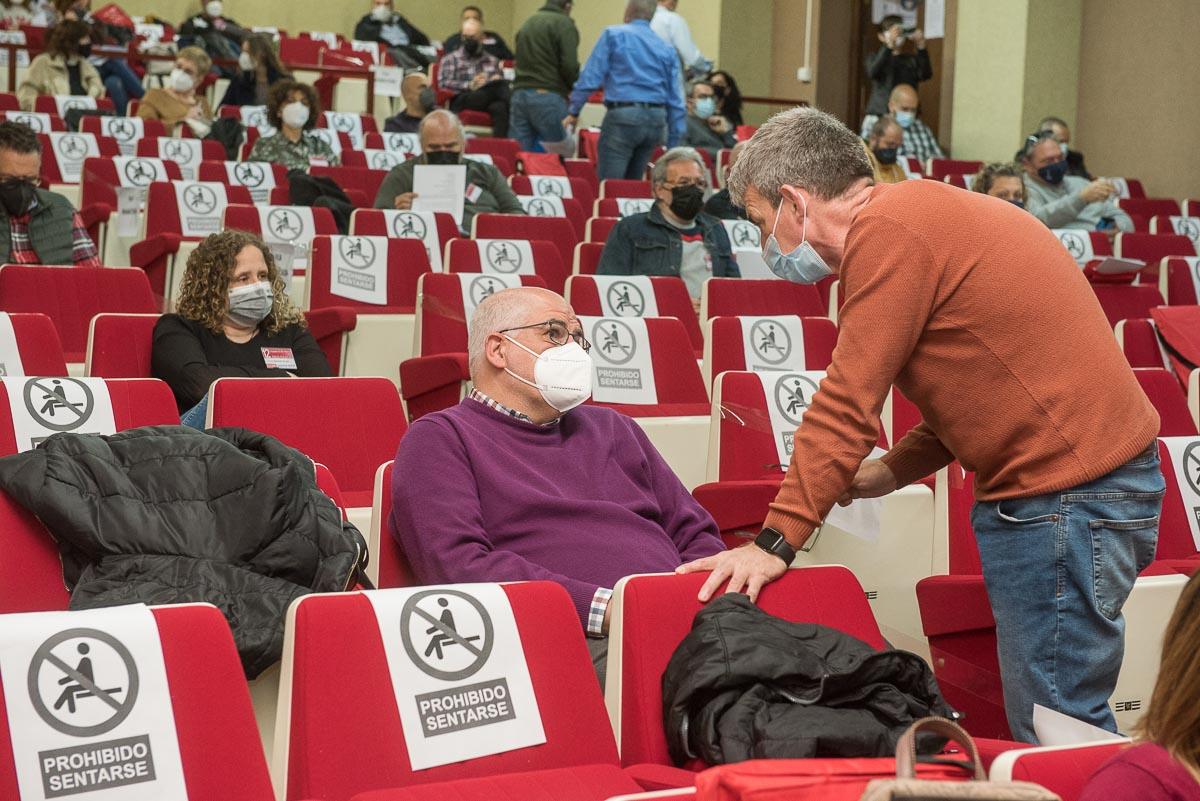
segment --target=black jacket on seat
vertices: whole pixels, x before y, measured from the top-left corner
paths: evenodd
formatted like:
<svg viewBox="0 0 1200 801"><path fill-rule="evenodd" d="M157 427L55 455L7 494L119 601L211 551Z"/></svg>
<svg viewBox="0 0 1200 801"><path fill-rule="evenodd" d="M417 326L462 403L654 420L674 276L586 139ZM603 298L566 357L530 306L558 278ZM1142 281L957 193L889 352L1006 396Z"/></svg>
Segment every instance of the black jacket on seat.
<svg viewBox="0 0 1200 801"><path fill-rule="evenodd" d="M709 603L695 618L692 630L676 649L663 676L663 714L670 754L678 765L698 757L712 766L754 758L893 757L898 739L914 721L927 716L959 717L942 699L931 670L919 656L898 650L880 651L840 631L816 624L787 622L762 611L741 594L726 594ZM937 753L945 740L924 736L918 740L920 753Z"/></svg>
<svg viewBox="0 0 1200 801"><path fill-rule="evenodd" d="M356 529L344 521L335 504L317 488L312 460L266 435L237 428L215 429L208 433L164 425L131 430L108 436L57 434L34 450L0 459L0 487L40 518L58 542L72 610L136 603L157 604L208 602L218 607L229 621L247 677L253 678L281 657L285 612L293 600L307 593L345 591L366 558L365 541Z"/></svg>

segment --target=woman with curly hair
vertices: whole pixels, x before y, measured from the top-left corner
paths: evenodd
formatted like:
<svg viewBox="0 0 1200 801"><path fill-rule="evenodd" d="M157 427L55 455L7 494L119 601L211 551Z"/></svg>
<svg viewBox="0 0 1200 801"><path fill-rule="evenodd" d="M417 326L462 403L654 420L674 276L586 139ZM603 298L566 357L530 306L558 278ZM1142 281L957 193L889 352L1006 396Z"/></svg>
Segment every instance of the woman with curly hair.
<svg viewBox="0 0 1200 801"><path fill-rule="evenodd" d="M971 187L973 191L1000 198L1023 208L1025 203L1025 188L1022 169L1013 163L1000 162L984 164L972 180Z"/></svg>
<svg viewBox="0 0 1200 801"><path fill-rule="evenodd" d="M229 230L208 236L189 257L176 313L162 316L153 330L152 375L165 381L172 389L185 426L204 428L207 394L211 382L223 377L322 377L332 375L324 354L308 330L303 314L291 304L269 249L258 236L243 231Z"/></svg>
<svg viewBox="0 0 1200 801"><path fill-rule="evenodd" d="M247 160L280 164L289 170L298 169L306 171L314 164L338 165L341 161L326 141L310 133L321 114L318 96L311 85L291 80L280 80L269 88L266 112L268 123L278 130L276 134L257 139Z"/></svg>

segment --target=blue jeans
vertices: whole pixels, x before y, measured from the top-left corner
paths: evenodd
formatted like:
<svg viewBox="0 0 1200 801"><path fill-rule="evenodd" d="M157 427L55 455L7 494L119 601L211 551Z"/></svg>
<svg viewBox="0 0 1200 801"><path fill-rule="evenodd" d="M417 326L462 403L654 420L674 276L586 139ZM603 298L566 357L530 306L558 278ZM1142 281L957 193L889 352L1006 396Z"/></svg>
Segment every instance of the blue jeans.
<svg viewBox="0 0 1200 801"><path fill-rule="evenodd" d="M123 60L110 58L104 61L98 68L101 78L106 88L108 95L113 102L118 116L124 115L130 98L139 99L144 95L145 90L140 80L130 66Z"/></svg>
<svg viewBox="0 0 1200 801"><path fill-rule="evenodd" d="M567 137L561 122L568 114L567 100L553 92L530 89L521 89L513 92L511 98L511 111L509 123L509 136L518 141L523 152L542 152L541 142L560 142Z"/></svg>
<svg viewBox="0 0 1200 801"><path fill-rule="evenodd" d="M996 623L997 644L1006 711L1013 738L1036 744L1032 723L1033 704L1039 704L1113 732L1118 730L1108 702L1117 680L1124 653L1124 621L1121 611L1137 576L1154 558L1164 487L1156 443L1144 453L1100 479L1057 493L975 504L971 516L981 558L984 580Z"/></svg>
<svg viewBox="0 0 1200 801"><path fill-rule="evenodd" d="M207 395L193 407L181 415L181 425L203 431L206 427Z"/></svg>
<svg viewBox="0 0 1200 801"><path fill-rule="evenodd" d="M664 143L666 123L666 110L660 107L627 106L608 109L603 120L598 146L598 177L602 180L611 178L638 180L642 179L656 148Z"/></svg>

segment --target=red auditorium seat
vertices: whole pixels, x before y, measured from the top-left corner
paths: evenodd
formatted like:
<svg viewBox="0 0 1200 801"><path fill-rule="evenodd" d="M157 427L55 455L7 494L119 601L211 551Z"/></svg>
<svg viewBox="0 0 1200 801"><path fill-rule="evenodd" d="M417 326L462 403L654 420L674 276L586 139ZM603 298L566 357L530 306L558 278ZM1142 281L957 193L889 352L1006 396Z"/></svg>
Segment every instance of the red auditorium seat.
<svg viewBox="0 0 1200 801"><path fill-rule="evenodd" d="M1192 240L1194 246L1200 243L1200 217L1193 216L1162 215L1151 218L1150 232L1156 234L1173 234L1186 236Z"/></svg>
<svg viewBox="0 0 1200 801"><path fill-rule="evenodd" d="M591 243L605 243L611 230L618 223L619 217L593 217L588 220L585 230L585 241Z"/></svg>
<svg viewBox="0 0 1200 801"><path fill-rule="evenodd" d="M81 197L79 211L84 223L98 248L103 248L107 237L109 225L114 223L111 217L119 211L118 187L139 187L144 190L153 180L168 181L182 181L182 175L177 163L156 158L142 157L126 158L90 158L85 160L81 180ZM100 251L102 256L106 255L106 248Z"/></svg>
<svg viewBox="0 0 1200 801"><path fill-rule="evenodd" d="M621 218L648 211L654 202L652 198L605 198L595 201L592 212L595 217L604 217Z"/></svg>
<svg viewBox="0 0 1200 801"><path fill-rule="evenodd" d="M116 111L111 99L106 97L94 98L85 96L65 95L39 95L35 98L34 107L35 112L55 115L64 119L66 112L74 108Z"/></svg>
<svg viewBox="0 0 1200 801"><path fill-rule="evenodd" d="M1156 277L1158 273L1157 268L1160 261L1168 257L1193 257L1197 255L1195 246L1188 236L1173 234L1157 234L1130 232L1117 233L1114 245L1115 255L1120 258L1144 260Z"/></svg>
<svg viewBox="0 0 1200 801"><path fill-rule="evenodd" d="M577 275L595 275L603 254L604 242L581 242L576 247L573 262L573 273Z"/></svg>
<svg viewBox="0 0 1200 801"><path fill-rule="evenodd" d="M1164 367L1172 370L1170 362L1159 340L1154 322L1149 319L1120 320L1114 330L1124 353L1132 368L1153 368Z"/></svg>
<svg viewBox="0 0 1200 801"><path fill-rule="evenodd" d="M312 175L329 177L339 185L354 202L357 208L371 208L380 188L389 170L332 166L314 166L309 170Z"/></svg>
<svg viewBox="0 0 1200 801"><path fill-rule="evenodd" d="M318 236L313 239L307 287L310 309L340 306L353 308L357 313L412 314L415 307L419 277L431 271L424 245L418 240L356 235L347 237L337 236ZM387 248L387 272L386 303L376 305L334 294L332 280L332 250L354 240L366 240Z"/></svg>
<svg viewBox="0 0 1200 801"><path fill-rule="evenodd" d="M406 161L404 155L395 151L384 149L365 148L360 150L344 150L341 155L342 165L348 167L390 170Z"/></svg>
<svg viewBox="0 0 1200 801"><path fill-rule="evenodd" d="M248 801L272 801L274 795L239 657L228 624L218 609L205 603L150 608L157 626L170 693L170 699L187 797L192 801L225 801L234 797ZM19 798L19 794L8 724L0 727L0 797ZM0 716L7 718L4 702L0 695Z"/></svg>
<svg viewBox="0 0 1200 801"><path fill-rule="evenodd" d="M380 465L392 458L407 427L394 383L385 378L348 377L344 378L299 378L290 380L242 378L222 378L213 383L209 391L208 427L239 426L271 435L328 467L335 478L347 507L371 507L375 473Z"/></svg>
<svg viewBox="0 0 1200 801"><path fill-rule="evenodd" d="M1160 440L1159 451L1166 487L1159 527L1159 539L1156 551L1156 564L1190 576L1200 568L1200 549L1192 536L1189 521L1195 513L1185 501L1181 491L1180 474L1184 472L1184 466L1176 464L1166 443ZM1188 443L1196 441L1193 434L1187 438Z"/></svg>
<svg viewBox="0 0 1200 801"><path fill-rule="evenodd" d="M41 313L16 313L0 312L7 317L12 327L16 350L21 362L21 371L16 370L17 364L0 364L0 376L67 376L67 366L58 334L50 317Z"/></svg>
<svg viewBox="0 0 1200 801"><path fill-rule="evenodd" d="M950 158L930 158L927 163L926 176L935 180L942 181L949 175L976 174L983 165L983 161L948 159Z"/></svg>
<svg viewBox="0 0 1200 801"><path fill-rule="evenodd" d="M796 348L779 326L769 326L770 320L764 320L759 327L762 333L757 335L759 343L770 335L770 350L759 346L764 364L777 364L776 369L801 371L810 370L825 370L829 365L837 338L837 326L826 317L805 317L791 316L801 327L803 338L803 349ZM745 317L718 317L709 320L709 331L705 341L706 351L704 361L706 382L710 387L717 376L726 371L747 371L746 354L746 337L757 334L747 330L759 321Z"/></svg>
<svg viewBox="0 0 1200 801"><path fill-rule="evenodd" d="M970 190L975 173L961 174L955 173L944 176L943 180L944 182L962 189Z"/></svg>
<svg viewBox="0 0 1200 801"><path fill-rule="evenodd" d="M68 133L37 134L42 147L41 176L43 182L50 185L71 184L79 184L84 161L89 157L113 158L122 155L116 141L110 137L98 137L92 134Z"/></svg>
<svg viewBox="0 0 1200 801"><path fill-rule="evenodd" d="M828 304L822 300L819 289L815 286L768 279L711 278L705 284L701 308L701 320L724 316L750 316L795 315L810 317L828 316Z"/></svg>
<svg viewBox="0 0 1200 801"><path fill-rule="evenodd" d="M202 161L223 161L227 156L223 146L215 140L175 139L169 137L153 138L147 137L138 141L137 156L156 158L173 161L180 165L184 180L196 180L199 166Z"/></svg>
<svg viewBox="0 0 1200 801"><path fill-rule="evenodd" d="M703 416L707 419L710 409L707 393L686 329L679 320L668 317L644 318L658 398L655 404L605 403L590 399L588 403L612 408L634 419ZM586 337L593 343L593 361L603 362L604 341L598 330L601 319L606 322L617 318L583 318ZM670 461L669 454L663 454Z"/></svg>
<svg viewBox="0 0 1200 801"><path fill-rule="evenodd" d="M538 241L528 242L532 257L531 264L523 264L519 253L514 256L514 250L510 245L500 256L498 249L504 249L506 244L518 240L486 240L452 239L447 250L446 272L458 273L535 274L542 278L548 288L562 295L569 272L562 260L558 249L552 242Z"/></svg>
<svg viewBox="0 0 1200 801"><path fill-rule="evenodd" d="M486 154L506 160L510 165L515 165L521 148L515 139L478 136L467 138L464 152L468 154Z"/></svg>
<svg viewBox="0 0 1200 801"><path fill-rule="evenodd" d="M242 186L249 190L255 204L264 204L269 202L271 192L275 187L288 187L287 170L281 165L262 162L212 161L203 161L199 166L198 179L202 181L220 182L228 186Z"/></svg>
<svg viewBox="0 0 1200 801"><path fill-rule="evenodd" d="M182 219L206 220L205 230L220 231L223 208L232 203L252 205L253 201L246 187L207 182L155 182L149 185L145 218L145 239L130 247L130 260L133 265L142 268L149 276L152 290L164 298L164 309L175 299L185 271L187 258L204 236L185 234ZM180 202L177 186L187 195L195 194L195 209L186 206L191 200Z"/></svg>
<svg viewBox="0 0 1200 801"><path fill-rule="evenodd" d="M568 176L575 178L580 178L588 182L592 189L593 196L599 196L600 188L600 182L593 163L586 159L564 159L563 164Z"/></svg>
<svg viewBox="0 0 1200 801"><path fill-rule="evenodd" d="M566 299L577 315L596 317L610 315L621 317L672 317L681 322L697 355L703 354L704 341L691 298L682 279L671 276L615 276L573 275L566 282ZM650 284L655 308L649 308L641 287L637 285L646 281Z"/></svg>
<svg viewBox="0 0 1200 801"><path fill-rule="evenodd" d="M164 137L170 135L162 121L137 117L113 117L83 116L80 122L80 131L98 137L110 137L116 142L123 155L131 156L136 153L137 141L146 137Z"/></svg>
<svg viewBox="0 0 1200 801"><path fill-rule="evenodd" d="M0 310L11 312L31 312L45 314L52 320L62 342L63 352L68 362L84 362L87 346L88 330L92 317L103 312L151 313L159 310L144 272L134 268L96 268L7 265L0 268Z"/></svg>
<svg viewBox="0 0 1200 801"><path fill-rule="evenodd" d="M993 782L1022 781L1037 784L1056 794L1063 801L1078 801L1091 776L1110 759L1131 744L1124 737L1115 740L1067 746L1054 746L1013 750L999 755L991 766L989 777Z"/></svg>
<svg viewBox="0 0 1200 801"><path fill-rule="evenodd" d="M1138 285L1118 285L1096 284L1092 287L1110 324L1115 327L1118 321L1139 318L1149 318L1151 308L1164 305L1164 301L1158 289L1152 286Z"/></svg>
<svg viewBox="0 0 1200 801"><path fill-rule="evenodd" d="M604 179L600 185L600 199L617 198L653 198L653 193L650 181L644 180L616 179Z"/></svg>
<svg viewBox="0 0 1200 801"><path fill-rule="evenodd" d="M376 119L371 115L337 111L325 111L321 116L318 122L318 127L336 131L340 135L344 135L349 138L351 146L357 149L363 148L365 144L365 136L369 133L379 133L378 125Z"/></svg>
<svg viewBox="0 0 1200 801"><path fill-rule="evenodd" d="M357 209L351 214L350 233L356 235L369 235L428 240L430 264L437 265L448 243L459 237L459 231L452 215L444 212L438 212L433 215L437 238L437 247L433 246L432 237L426 235L427 229L421 217L411 212L370 209ZM494 238L507 238L504 236L498 236Z"/></svg>
<svg viewBox="0 0 1200 801"><path fill-rule="evenodd" d="M566 217L535 217L520 215L481 213L473 217L471 239L518 239L537 240L553 242L558 249L564 261L572 261L575 245L580 241L581 231Z"/></svg>
<svg viewBox="0 0 1200 801"><path fill-rule="evenodd" d="M1187 398L1179 382L1171 371L1161 368L1137 368L1134 372L1142 388L1160 416L1159 437L1196 436L1200 433L1188 407Z"/></svg>
<svg viewBox="0 0 1200 801"><path fill-rule="evenodd" d="M5 110L0 113L0 119L7 121L18 122L29 127L37 133L58 132L65 132L67 129L64 121L55 114L46 114L34 112L27 112L16 110Z"/></svg>
<svg viewBox="0 0 1200 801"><path fill-rule="evenodd" d="M386 150L400 155L405 159L413 157L420 154L419 136L415 133L384 132L386 133L367 133L365 139L365 148L372 150Z"/></svg>
<svg viewBox="0 0 1200 801"><path fill-rule="evenodd" d="M924 167L918 158L910 156L899 156L898 161L909 177L924 177Z"/></svg>
<svg viewBox="0 0 1200 801"><path fill-rule="evenodd" d="M391 519L393 460L380 466L376 474L372 510L372 525L368 541L370 557L367 572L379 589L384 589L413 586L415 582L411 569L394 535Z"/></svg>
<svg viewBox="0 0 1200 801"><path fill-rule="evenodd" d="M571 198L557 198L534 196L524 196L518 195L518 199L528 216L543 218L565 217L570 221L574 229L577 242L584 237L586 231L587 213L582 205L578 200ZM561 214L557 207L561 203Z"/></svg>
<svg viewBox="0 0 1200 801"><path fill-rule="evenodd" d="M289 610L281 686L280 730L287 748L280 761L281 797L287 801L317 797L330 801L421 797L431 799L479 797L479 782L488 782L488 797L527 796L533 787L546 797L571 801L594 801L643 790L634 770L623 772L578 618L564 589L550 582L526 582L501 585L513 612L547 742L542 744L417 771L412 770L376 615L364 593L307 595ZM682 787L691 782L687 772L658 770ZM406 793L387 792L392 788L409 788Z"/></svg>
<svg viewBox="0 0 1200 801"><path fill-rule="evenodd" d="M1130 198L1119 198L1118 203L1120 209L1131 215L1136 215L1149 218L1159 215L1180 215L1180 205L1177 200L1166 198L1154 198L1132 197Z"/></svg>
<svg viewBox="0 0 1200 801"><path fill-rule="evenodd" d="M561 190L560 182L555 180L545 181L550 176L531 176L518 174L511 177L510 182L513 192L518 195L558 195ZM565 178L570 188L569 193L564 196L577 200L585 211L591 209L595 199L595 192L591 184L585 178Z"/></svg>
<svg viewBox="0 0 1200 801"><path fill-rule="evenodd" d="M466 357L468 323L467 296L476 304L487 296L506 287L508 276L428 273L419 280L414 357L400 363L400 384L409 419L414 420L425 414L454 405L462 398L469 371ZM545 282L537 275L512 276L523 286L545 287Z"/></svg>
<svg viewBox="0 0 1200 801"><path fill-rule="evenodd" d="M1195 305L1200 302L1200 295L1196 289L1200 282L1200 259L1185 257L1167 257L1163 262L1163 268L1160 272L1159 287L1168 305Z"/></svg>
<svg viewBox="0 0 1200 801"><path fill-rule="evenodd" d="M11 92L0 92L0 111L20 111L20 107L19 100L15 94Z"/></svg>

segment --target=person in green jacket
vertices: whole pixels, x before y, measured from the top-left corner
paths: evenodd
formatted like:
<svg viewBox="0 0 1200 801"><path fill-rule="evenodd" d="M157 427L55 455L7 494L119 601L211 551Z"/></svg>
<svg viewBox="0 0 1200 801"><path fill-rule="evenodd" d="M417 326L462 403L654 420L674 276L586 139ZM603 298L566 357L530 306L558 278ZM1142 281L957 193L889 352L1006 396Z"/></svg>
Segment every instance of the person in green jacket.
<svg viewBox="0 0 1200 801"><path fill-rule="evenodd" d="M464 160L465 133L458 117L449 111L438 109L429 113L421 122L418 133L423 155L392 168L381 185L374 203L374 208L410 210L417 195L413 190L415 166L466 164L465 203L462 230L469 233L474 215L487 212L514 214L525 214L523 208L501 172L493 165L472 160Z"/></svg>
<svg viewBox="0 0 1200 801"><path fill-rule="evenodd" d="M510 108L510 136L518 141L524 151L544 150L569 157L574 148L572 138L561 123L568 114L567 97L578 76L579 64L577 52L580 40L578 31L570 15L573 4L570 0L547 0L545 5L525 22L517 34L516 71Z"/></svg>

